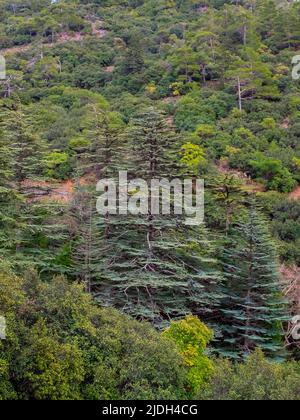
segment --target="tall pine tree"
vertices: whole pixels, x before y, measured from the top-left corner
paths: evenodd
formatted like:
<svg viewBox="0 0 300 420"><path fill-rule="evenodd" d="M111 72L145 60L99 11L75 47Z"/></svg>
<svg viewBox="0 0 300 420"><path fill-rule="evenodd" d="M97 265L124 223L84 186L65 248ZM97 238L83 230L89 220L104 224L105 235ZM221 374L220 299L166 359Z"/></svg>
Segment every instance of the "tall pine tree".
<svg viewBox="0 0 300 420"><path fill-rule="evenodd" d="M3 218L5 225L1 231L3 238L3 245L0 244L0 248L12 262L12 267L19 272L24 272L30 267L35 267L48 277L59 272L65 273L58 260L66 236L65 231L66 226L62 220L63 207L55 203L49 203L37 201L30 187L32 181L36 184L38 190L39 181L44 181L44 160L47 148L39 136L33 132L31 118L17 96L12 103L8 102L1 109L0 117L1 137L1 144L3 148L3 160L1 164L3 173L3 197L6 201L0 206L4 213Z"/></svg>
<svg viewBox="0 0 300 420"><path fill-rule="evenodd" d="M9 259L16 245L16 232L18 228L18 215L16 211L16 208L20 203L21 198L18 193L14 181L14 164L15 166L14 152L6 132L6 119L8 111L4 104L1 104L0 111L0 252L1 264L4 258Z"/></svg>
<svg viewBox="0 0 300 420"><path fill-rule="evenodd" d="M77 149L74 198L69 208L70 224L70 237L72 244L72 274L80 281L84 283L87 291L92 292L95 285L99 284L103 271L103 256L105 256L107 246L105 239L108 234L110 214L101 217L96 211L95 185L97 181L108 178L117 179L124 152L124 140L121 135L124 124L118 114L104 109L94 103L90 108L86 123L85 137L83 142L80 141Z"/></svg>
<svg viewBox="0 0 300 420"><path fill-rule="evenodd" d="M283 346L283 331L282 324L287 318L285 303L280 288L277 260L276 249L268 230L267 223L252 203L248 211L247 218L233 229L223 257L224 272L226 280L226 297L223 302L222 308L223 318L223 337L221 345L226 354L239 358L244 358L257 347L261 348L266 354L273 357L280 356Z"/></svg>
<svg viewBox="0 0 300 420"><path fill-rule="evenodd" d="M212 246L208 238L208 234L204 226L191 227L184 224L184 217L173 215L169 216L153 215L150 211L147 215L110 216L104 223L106 249L103 257L103 270L99 284L94 286L93 291L102 304L114 306L140 319L147 319L160 328L166 325L170 319L181 317L190 312L196 313L206 318L212 315L219 302L218 286L220 278L214 267ZM176 163L176 154L179 154L180 142L173 129L168 126L164 114L152 108L140 111L132 122L127 134L130 141L130 150L128 155L133 157L129 165L129 177L134 178L141 178L146 181L165 177L172 179L180 177L180 169Z"/></svg>

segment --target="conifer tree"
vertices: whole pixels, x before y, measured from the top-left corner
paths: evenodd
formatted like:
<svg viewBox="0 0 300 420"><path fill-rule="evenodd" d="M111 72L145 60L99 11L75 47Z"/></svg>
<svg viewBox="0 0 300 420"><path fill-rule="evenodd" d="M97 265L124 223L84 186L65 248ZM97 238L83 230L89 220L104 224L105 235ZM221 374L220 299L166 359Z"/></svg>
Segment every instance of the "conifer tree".
<svg viewBox="0 0 300 420"><path fill-rule="evenodd" d="M145 215L110 216L105 239L107 247L103 260L104 264L100 283L94 287L94 294L104 305L112 305L140 319L149 320L160 328L168 323L170 319L180 317L192 311L205 318L211 315L219 302L218 285L220 278L214 267L212 246L208 238L208 233L204 226L189 227L184 224L183 217L174 215L168 216L154 215L150 212ZM128 131L128 136L131 140L131 153L133 160L130 170L130 175L148 181L165 177L169 179L181 176L175 157L180 150L177 135L167 125L164 114L152 108L138 112Z"/></svg>
<svg viewBox="0 0 300 420"><path fill-rule="evenodd" d="M2 141L6 151L5 157L6 175L7 186L6 203L1 209L5 209L6 226L2 231L5 239L3 246L12 262L12 266L18 271L27 269L34 266L41 272L48 276L57 273L66 273L66 269L60 266L59 257L63 243L66 238L66 227L62 220L62 207L56 203L39 202L33 196L26 182L32 180L36 182L44 180L44 160L46 152L46 147L41 139L33 132L31 120L27 115L19 99L15 98L14 104L9 107L2 107L1 116ZM10 227L9 234L4 233ZM8 192L11 198L8 200Z"/></svg>
<svg viewBox="0 0 300 420"><path fill-rule="evenodd" d="M96 213L96 202L89 187L77 186L74 196L74 199L70 209L71 220L70 227L71 240L73 240L72 249L72 273L79 281L85 285L85 290L90 294L93 290L93 285L100 282L102 270L102 259L105 252L105 244L103 240L105 233L105 229L102 230L101 220L100 216Z"/></svg>
<svg viewBox="0 0 300 420"><path fill-rule="evenodd" d="M15 242L15 231L17 228L17 215L15 209L16 205L19 203L20 199L14 184L14 166L15 162L14 157L13 150L5 131L5 125L6 111L3 105L0 112L0 251L1 259L9 256L10 250L14 248Z"/></svg>
<svg viewBox="0 0 300 420"><path fill-rule="evenodd" d="M22 192L22 182L35 177L35 179L42 175L43 171L43 160L45 152L45 147L43 144L41 139L32 131L30 118L24 113L20 102L17 98L12 109L6 109L3 116L3 129L6 140L9 145L14 161L13 169L15 182L19 192Z"/></svg>
<svg viewBox="0 0 300 420"><path fill-rule="evenodd" d="M105 239L108 235L110 215L99 215L96 211L96 205L95 188L98 181L109 178L118 180L118 169L121 169L122 161L122 153L124 154L123 140L121 134L123 124L118 114L101 109L98 105L92 105L87 120L87 127L85 134L88 141L85 147L79 147L77 151L77 161L75 175L75 185L74 198L69 209L69 215L71 219L71 227L70 234L72 242L72 274L80 281L84 283L87 291L92 292L95 284L99 284L103 270L102 261L106 251Z"/></svg>
<svg viewBox="0 0 300 420"><path fill-rule="evenodd" d="M210 203L210 213L211 217L214 217L213 211L212 207L218 205L218 210L217 215L221 221L221 225L220 227L224 229L226 234L228 233L231 225L239 213L243 200L243 193L241 188L242 184L241 180L234 175L228 174L221 175L215 176L208 179L206 183L206 187L211 189L212 193L212 203Z"/></svg>
<svg viewBox="0 0 300 420"><path fill-rule="evenodd" d="M129 36L127 42L127 46L125 54L123 63L123 67L124 71L127 75L140 72L144 65L143 53L141 39L140 34L134 33Z"/></svg>
<svg viewBox="0 0 300 420"><path fill-rule="evenodd" d="M287 313L279 282L276 249L268 231L267 223L256 208L251 203L246 219L234 228L227 247L224 253L223 265L226 282L226 297L222 303L223 323L223 337L221 346L226 353L237 358L242 358L248 355L257 347L261 348L266 354L273 357L280 356L283 345L283 331L282 324L287 318Z"/></svg>
<svg viewBox="0 0 300 420"><path fill-rule="evenodd" d="M90 108L87 119L87 128L85 134L88 141L88 146L81 150L81 155L79 155L78 169L81 174L88 173L92 173L94 177L98 180L102 178L116 177L121 160L124 147L121 132L124 125L119 114L105 110L94 104Z"/></svg>

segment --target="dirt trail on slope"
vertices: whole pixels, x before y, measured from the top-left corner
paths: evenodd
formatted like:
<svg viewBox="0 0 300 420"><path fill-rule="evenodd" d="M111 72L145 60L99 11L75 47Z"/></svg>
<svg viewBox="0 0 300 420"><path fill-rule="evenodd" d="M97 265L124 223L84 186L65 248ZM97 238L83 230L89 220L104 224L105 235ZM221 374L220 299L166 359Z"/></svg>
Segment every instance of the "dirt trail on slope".
<svg viewBox="0 0 300 420"><path fill-rule="evenodd" d="M28 197L28 202L37 202L56 201L62 203L67 203L72 200L75 186L73 181L71 180L60 182L25 180L22 184L22 188L26 193Z"/></svg>
<svg viewBox="0 0 300 420"><path fill-rule="evenodd" d="M66 204L70 203L74 198L74 194L76 187L76 182L71 179L64 181L45 181L25 180L22 184L24 191L26 191L28 197L28 201L32 203L35 202L45 202L54 201L59 203ZM97 181L96 175L91 173L81 177L79 180L78 185L82 187L89 185L96 185Z"/></svg>
<svg viewBox="0 0 300 420"><path fill-rule="evenodd" d="M289 194L289 198L294 201L299 200L300 200L300 186L296 187L294 191L293 191Z"/></svg>

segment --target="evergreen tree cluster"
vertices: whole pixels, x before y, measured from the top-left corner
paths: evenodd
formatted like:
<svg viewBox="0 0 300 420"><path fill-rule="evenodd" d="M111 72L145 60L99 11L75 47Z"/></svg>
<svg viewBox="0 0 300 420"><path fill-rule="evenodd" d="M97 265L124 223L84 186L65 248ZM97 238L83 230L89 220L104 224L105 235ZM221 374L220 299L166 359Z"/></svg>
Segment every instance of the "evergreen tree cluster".
<svg viewBox="0 0 300 420"><path fill-rule="evenodd" d="M205 0L71 1L0 0L0 48L6 60L6 79L0 81L0 316L7 317L8 338L0 342L0 399L173 399L187 398L230 399L299 399L299 344L291 336L291 320L295 313L295 299L288 301L291 286L299 293L299 280L279 274L298 271L300 236L299 186L300 180L300 84L292 78L292 57L299 55L300 42L299 33L300 3L274 0L232 1ZM127 191L130 200L149 209L145 214L98 214L97 209L97 181L107 179L118 181L120 171L127 171L128 181L143 179L150 189L151 181L192 179L194 187L197 178L205 180L205 222L197 226L186 225L185 214L175 214L176 188L171 193L171 215L153 214L150 201L137 187Z"/></svg>

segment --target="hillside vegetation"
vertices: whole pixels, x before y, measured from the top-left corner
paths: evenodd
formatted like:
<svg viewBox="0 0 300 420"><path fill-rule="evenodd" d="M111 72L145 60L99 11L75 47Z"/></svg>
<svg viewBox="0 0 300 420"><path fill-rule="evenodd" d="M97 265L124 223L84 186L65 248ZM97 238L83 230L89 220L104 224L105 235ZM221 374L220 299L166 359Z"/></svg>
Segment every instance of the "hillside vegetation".
<svg viewBox="0 0 300 420"><path fill-rule="evenodd" d="M300 399L300 344L295 316L300 316L300 83L297 65L300 61L300 2L269 0L93 0L0 0L0 53L6 60L6 78L0 81L0 316L6 317L6 340L0 340L0 399L259 399ZM96 210L96 183L103 178L117 179L119 171L128 171L129 179L196 178L205 179L205 224L188 226L181 217L145 216L100 216Z"/></svg>

